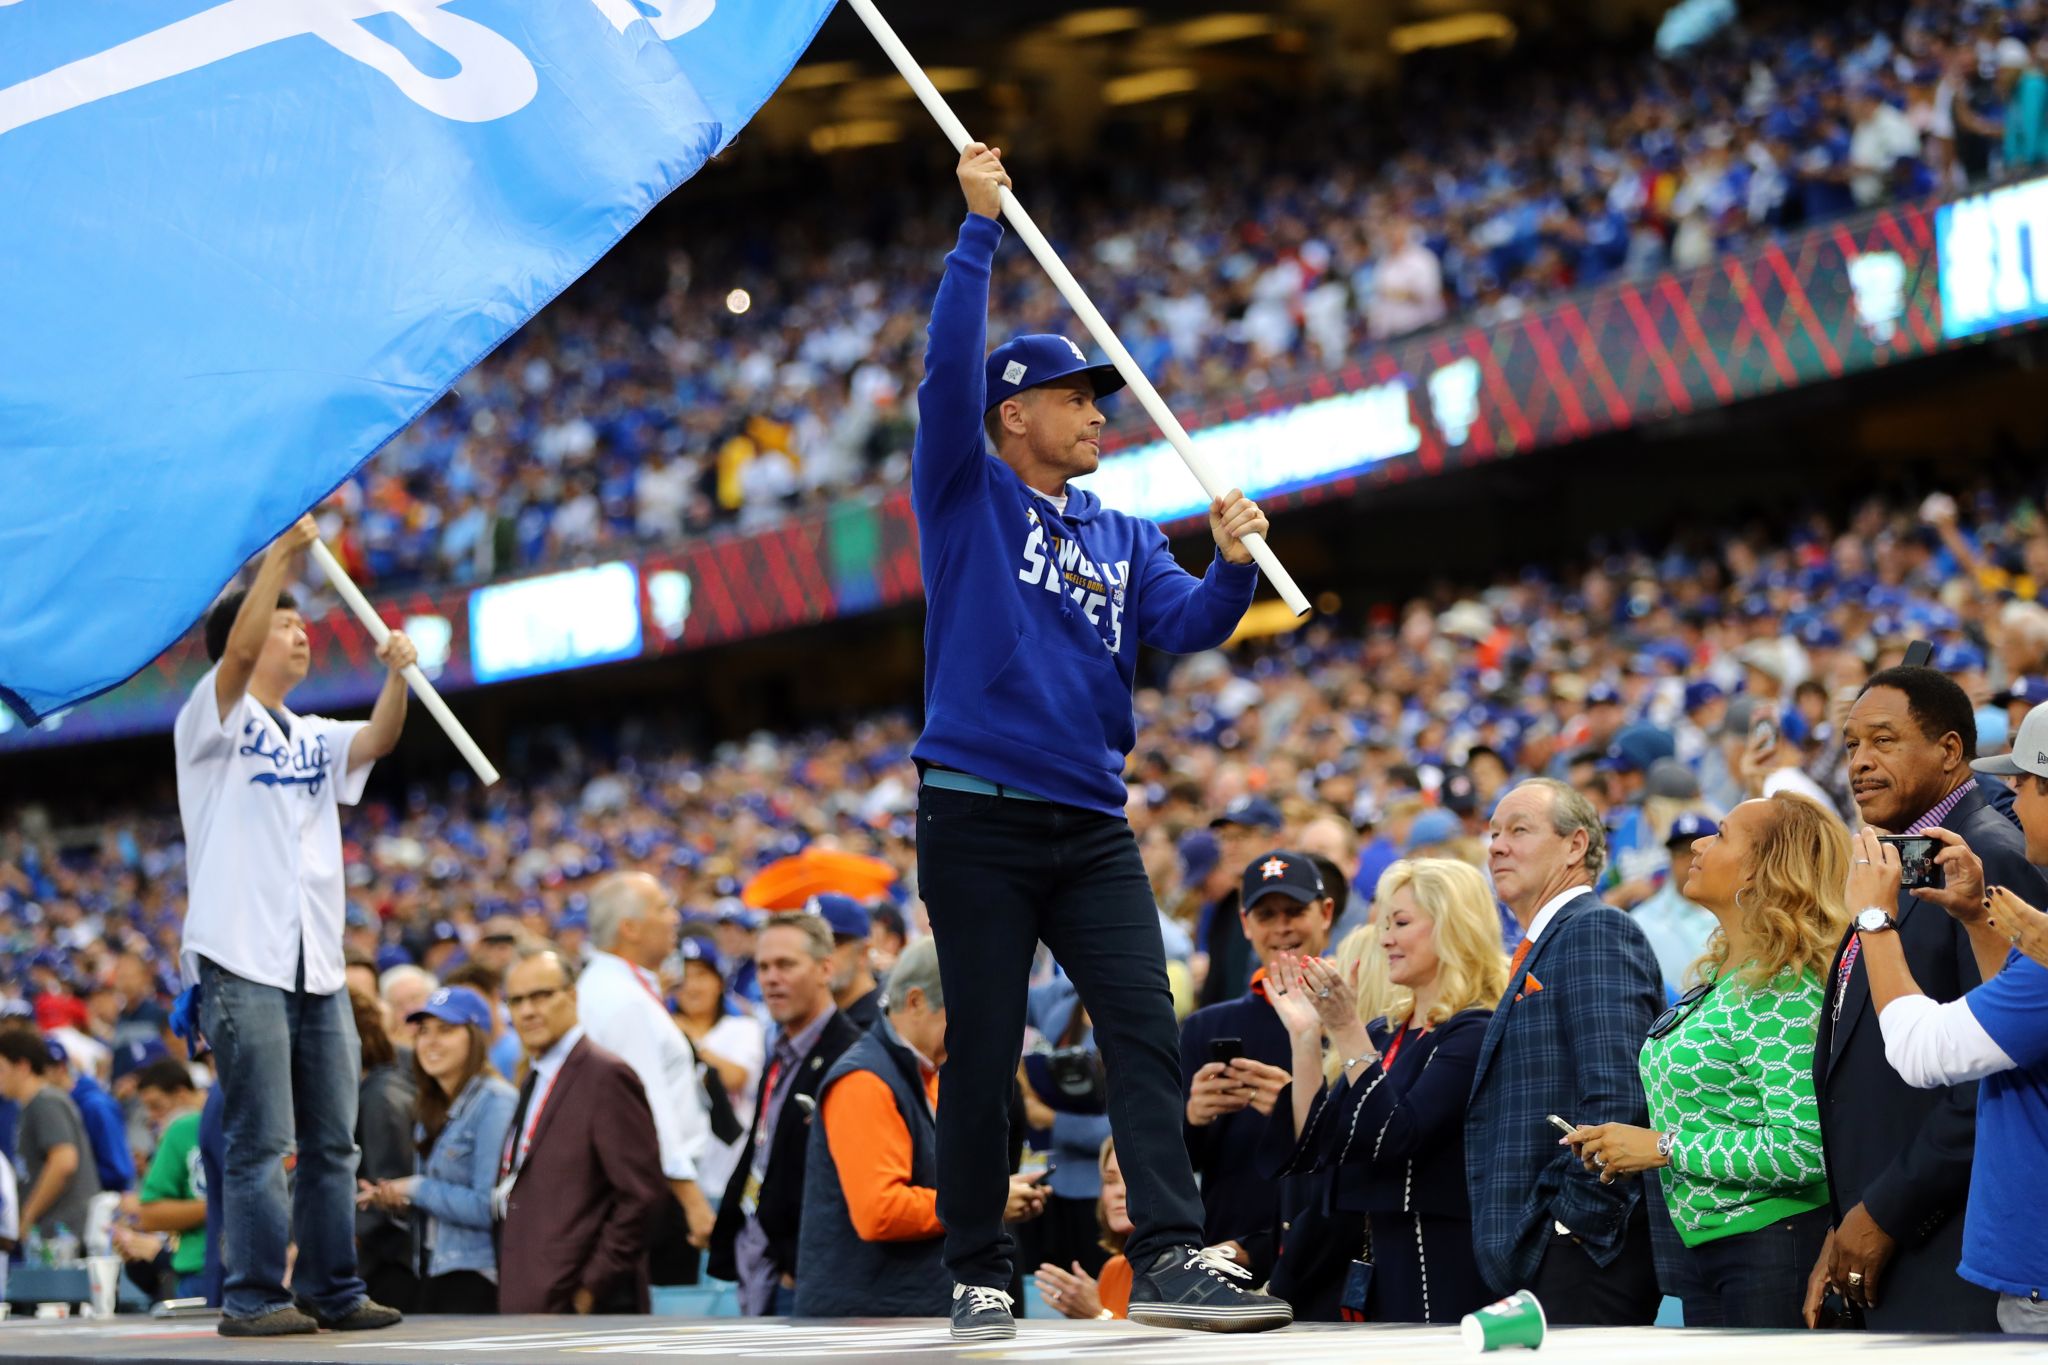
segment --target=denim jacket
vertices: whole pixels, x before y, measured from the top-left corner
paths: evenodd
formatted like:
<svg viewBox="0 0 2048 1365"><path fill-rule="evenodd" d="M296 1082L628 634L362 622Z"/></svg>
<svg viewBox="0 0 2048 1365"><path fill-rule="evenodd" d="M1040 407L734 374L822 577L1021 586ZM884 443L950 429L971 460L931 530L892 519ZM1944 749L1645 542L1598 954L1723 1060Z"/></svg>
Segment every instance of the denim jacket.
<svg viewBox="0 0 2048 1365"><path fill-rule="evenodd" d="M445 1127L428 1155L417 1163L418 1182L413 1194L415 1248L427 1256L427 1228L432 1219L432 1244L427 1273L437 1275L458 1271L474 1271L496 1280L491 1194L505 1140L517 1103L517 1092L503 1080L480 1074L456 1098Z"/></svg>

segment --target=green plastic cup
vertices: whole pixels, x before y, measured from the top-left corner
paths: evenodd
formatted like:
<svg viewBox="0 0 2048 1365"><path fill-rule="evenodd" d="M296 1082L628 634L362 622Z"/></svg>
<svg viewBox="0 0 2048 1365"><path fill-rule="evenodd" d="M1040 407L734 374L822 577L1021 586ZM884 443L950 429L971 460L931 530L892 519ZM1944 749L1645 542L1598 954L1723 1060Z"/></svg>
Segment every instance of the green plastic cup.
<svg viewBox="0 0 2048 1365"><path fill-rule="evenodd" d="M1461 1321L1461 1335L1467 1347L1476 1352L1490 1352L1513 1347L1538 1349L1544 1340L1547 1323L1542 1307L1532 1292L1523 1290L1465 1316Z"/></svg>

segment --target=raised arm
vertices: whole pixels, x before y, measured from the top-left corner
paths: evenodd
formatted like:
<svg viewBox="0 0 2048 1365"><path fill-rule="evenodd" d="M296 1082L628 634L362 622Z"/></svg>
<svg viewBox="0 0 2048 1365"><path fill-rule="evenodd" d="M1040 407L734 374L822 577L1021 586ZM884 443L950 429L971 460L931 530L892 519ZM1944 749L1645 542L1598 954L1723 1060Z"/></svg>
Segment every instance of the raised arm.
<svg viewBox="0 0 2048 1365"><path fill-rule="evenodd" d="M238 610L215 675L215 695L219 718L223 720L245 693L269 635L278 598L285 585L294 558L318 539L317 525L309 514L299 520L265 550L257 573Z"/></svg>
<svg viewBox="0 0 2048 1365"><path fill-rule="evenodd" d="M993 257L1001 238L1000 189L1011 184L997 150L972 142L964 148L956 171L969 209L954 250L949 254L933 305L923 379L918 390L919 420L914 442L912 484L914 507L921 518L933 515L968 492L986 454L982 426L986 390L984 372L989 288Z"/></svg>
<svg viewBox="0 0 2048 1365"><path fill-rule="evenodd" d="M1259 576L1242 541L1243 534L1266 532L1267 520L1257 506L1236 491L1212 505L1209 520L1219 550L1201 579L1187 572L1174 557L1162 532L1148 537L1149 551L1144 563L1131 566L1134 621L1142 642L1171 653L1191 653L1216 647L1228 639L1251 604Z"/></svg>

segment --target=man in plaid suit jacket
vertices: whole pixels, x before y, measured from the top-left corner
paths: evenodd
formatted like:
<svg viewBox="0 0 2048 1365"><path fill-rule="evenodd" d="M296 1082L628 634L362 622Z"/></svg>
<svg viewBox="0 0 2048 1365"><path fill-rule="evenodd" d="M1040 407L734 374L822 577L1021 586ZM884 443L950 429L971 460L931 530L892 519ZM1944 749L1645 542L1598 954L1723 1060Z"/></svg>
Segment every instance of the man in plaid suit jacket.
<svg viewBox="0 0 2048 1365"><path fill-rule="evenodd" d="M1652 1323L1659 1303L1644 1199L1657 1196L1638 1176L1603 1185L1575 1157L1547 1116L1579 1124L1648 1124L1637 1055L1664 1000L1659 964L1644 934L1626 914L1602 903L1591 891L1605 859L1605 838L1599 815L1581 793L1549 778L1517 785L1498 805L1491 822L1490 867L1497 893L1526 929L1506 990L1481 1046L1466 1128L1466 1156L1478 1267L1488 1286L1502 1294L1533 1288L1553 1323L1616 1325Z"/></svg>

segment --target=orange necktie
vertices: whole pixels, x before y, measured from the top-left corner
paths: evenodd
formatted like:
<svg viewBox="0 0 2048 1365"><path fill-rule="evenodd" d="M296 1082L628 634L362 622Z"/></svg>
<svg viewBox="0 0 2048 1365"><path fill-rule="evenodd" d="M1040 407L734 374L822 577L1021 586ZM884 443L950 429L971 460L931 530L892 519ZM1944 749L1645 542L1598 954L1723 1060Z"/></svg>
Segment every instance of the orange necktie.
<svg viewBox="0 0 2048 1365"><path fill-rule="evenodd" d="M1510 966L1510 978L1511 982L1522 967L1531 949L1533 940L1526 937L1518 944L1511 957Z"/></svg>

